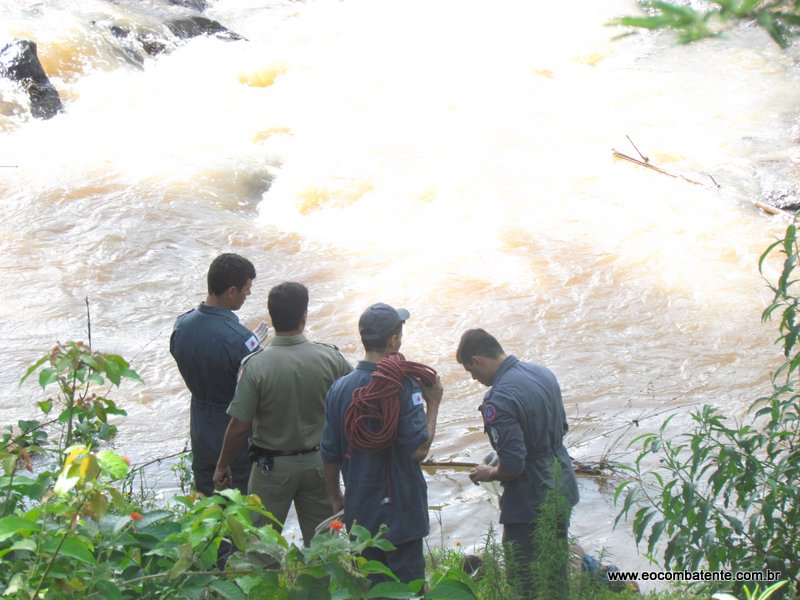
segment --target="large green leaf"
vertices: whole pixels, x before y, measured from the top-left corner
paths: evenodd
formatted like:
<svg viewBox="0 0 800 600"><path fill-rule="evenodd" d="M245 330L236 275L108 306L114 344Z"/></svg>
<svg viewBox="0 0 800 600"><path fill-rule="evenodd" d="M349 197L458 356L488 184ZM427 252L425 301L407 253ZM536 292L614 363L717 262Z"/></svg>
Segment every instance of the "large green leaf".
<svg viewBox="0 0 800 600"><path fill-rule="evenodd" d="M129 470L129 466L127 461L117 454L108 450L102 450L96 454L97 460L100 467L112 480L119 480L125 478Z"/></svg>
<svg viewBox="0 0 800 600"><path fill-rule="evenodd" d="M17 534L23 534L40 530L40 524L15 515L10 515L0 519L0 541L3 541Z"/></svg>
<svg viewBox="0 0 800 600"><path fill-rule="evenodd" d="M406 585L398 582L382 582L371 588L368 597L369 598L407 599L419 597L415 593L410 590Z"/></svg>
<svg viewBox="0 0 800 600"><path fill-rule="evenodd" d="M88 564L95 564L96 560L92 552L93 548L90 542L81 536L68 533L66 538L62 543L60 548L58 548L61 537L51 537L47 539L43 546L44 553L53 554L58 550L58 554L72 558Z"/></svg>
<svg viewBox="0 0 800 600"><path fill-rule="evenodd" d="M22 385L27 378L51 357L49 354L45 354L45 355L38 359L37 362L30 366L24 375L20 380L19 385Z"/></svg>
<svg viewBox="0 0 800 600"><path fill-rule="evenodd" d="M228 600L247 600L247 595L233 582L221 579L215 579L210 583L209 587Z"/></svg>
<svg viewBox="0 0 800 600"><path fill-rule="evenodd" d="M42 389L44 389L49 385L54 382L58 380L58 374L56 370L52 368L45 368L40 371L39 378L39 384Z"/></svg>
<svg viewBox="0 0 800 600"><path fill-rule="evenodd" d="M476 600L476 596L468 586L461 582L450 579L445 579L434 588L425 594L425 600Z"/></svg>

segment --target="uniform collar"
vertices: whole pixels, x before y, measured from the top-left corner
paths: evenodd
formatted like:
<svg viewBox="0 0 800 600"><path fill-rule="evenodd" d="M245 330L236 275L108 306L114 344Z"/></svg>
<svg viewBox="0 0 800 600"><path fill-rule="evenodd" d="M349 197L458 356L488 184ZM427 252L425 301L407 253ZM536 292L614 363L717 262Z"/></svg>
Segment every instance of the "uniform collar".
<svg viewBox="0 0 800 600"><path fill-rule="evenodd" d="M357 364L356 369L371 371L377 371L377 363L369 361L361 360Z"/></svg>
<svg viewBox="0 0 800 600"><path fill-rule="evenodd" d="M231 310L224 308L207 304L205 302L201 302L198 307L199 311L206 314L212 314L224 317L235 321L238 323L239 321L235 314Z"/></svg>
<svg viewBox="0 0 800 600"><path fill-rule="evenodd" d="M291 336L273 336L269 342L268 346L290 346L300 344L307 341L306 335L302 334Z"/></svg>
<svg viewBox="0 0 800 600"><path fill-rule="evenodd" d="M503 375L511 368L519 362L519 360L516 356L512 355L508 355L506 359L500 364L494 374L492 384L493 386L497 384Z"/></svg>

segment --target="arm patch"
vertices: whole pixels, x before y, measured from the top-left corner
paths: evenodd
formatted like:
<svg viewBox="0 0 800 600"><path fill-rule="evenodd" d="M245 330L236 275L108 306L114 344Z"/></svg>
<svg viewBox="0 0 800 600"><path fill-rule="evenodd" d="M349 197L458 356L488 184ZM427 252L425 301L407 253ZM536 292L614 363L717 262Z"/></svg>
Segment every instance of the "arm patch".
<svg viewBox="0 0 800 600"><path fill-rule="evenodd" d="M251 335L245 342L245 346L249 352L253 352L259 345L258 339L255 335Z"/></svg>

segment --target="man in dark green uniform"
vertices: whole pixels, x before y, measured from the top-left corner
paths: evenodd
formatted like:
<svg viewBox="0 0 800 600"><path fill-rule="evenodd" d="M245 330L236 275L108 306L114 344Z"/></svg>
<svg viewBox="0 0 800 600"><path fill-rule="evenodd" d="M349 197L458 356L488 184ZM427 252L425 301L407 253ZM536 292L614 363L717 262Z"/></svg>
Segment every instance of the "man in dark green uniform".
<svg viewBox="0 0 800 600"><path fill-rule="evenodd" d="M249 293L257 272L250 261L236 254L226 253L218 256L210 265L207 276L208 292L206 300L197 307L177 318L170 340L170 351L191 394L190 431L192 454L192 467L196 489L207 496L214 492L213 474L226 428L230 419L226 411L234 395L237 373L242 359L258 347L258 342L253 333L241 324L233 312L240 309ZM232 461L233 485L246 493L251 463L244 448Z"/></svg>
<svg viewBox="0 0 800 600"><path fill-rule="evenodd" d="M227 412L232 418L227 430L214 476L216 489L230 487L230 465L234 455L243 447L252 423L251 451L254 461L248 487L249 493L258 494L267 510L282 524L286 519L290 506L294 502L304 542L309 545L317 525L332 514L331 504L326 492L319 449L325 409L324 399L329 387L337 378L352 371L352 367L334 346L309 341L303 333L306 325L308 300L308 291L302 283L286 282L272 288L269 294L268 307L275 335L269 344L243 361L234 398Z"/></svg>

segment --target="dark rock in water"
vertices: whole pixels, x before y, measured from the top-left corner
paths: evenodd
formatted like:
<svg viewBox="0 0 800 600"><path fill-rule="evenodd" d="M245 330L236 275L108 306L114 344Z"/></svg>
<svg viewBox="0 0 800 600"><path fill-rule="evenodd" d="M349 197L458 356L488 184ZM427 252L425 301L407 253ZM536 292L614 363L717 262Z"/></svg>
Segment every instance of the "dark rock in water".
<svg viewBox="0 0 800 600"><path fill-rule="evenodd" d="M106 0L122 8L127 14L126 23L97 22L110 32L119 42L121 50L141 66L147 56L152 57L169 52L179 46L182 41L202 36L212 36L227 40L240 40L245 39L218 22L199 14L209 6L208 0L150 0L146 2L139 0Z"/></svg>
<svg viewBox="0 0 800 600"><path fill-rule="evenodd" d="M763 201L767 204L788 212L796 212L800 207L800 194L795 190L774 190L766 195Z"/></svg>
<svg viewBox="0 0 800 600"><path fill-rule="evenodd" d="M168 4L180 6L196 10L200 12L204 11L208 7L208 3L204 0L168 0Z"/></svg>
<svg viewBox="0 0 800 600"><path fill-rule="evenodd" d="M28 94L30 99L32 116L39 119L49 119L62 110L62 104L57 91L51 83L39 61L36 44L28 40L14 40L3 47L0 51L0 75L21 84Z"/></svg>
<svg viewBox="0 0 800 600"><path fill-rule="evenodd" d="M166 25L174 35L182 39L192 38L202 35L214 35L222 38L240 41L243 37L229 30L218 22L201 16L189 16L168 21Z"/></svg>
<svg viewBox="0 0 800 600"><path fill-rule="evenodd" d="M167 43L156 38L152 33L139 31L133 31L128 27L113 24L108 28L114 37L123 42L122 51L126 53L135 63L139 65L143 64L143 60L138 51L133 49L134 47L144 51L147 55L152 57L165 52L167 49ZM128 48L123 44L129 44Z"/></svg>
<svg viewBox="0 0 800 600"><path fill-rule="evenodd" d="M139 38L139 40L142 45L143 50L150 56L154 56L166 52L167 46L164 42L154 39L149 39L145 37Z"/></svg>

